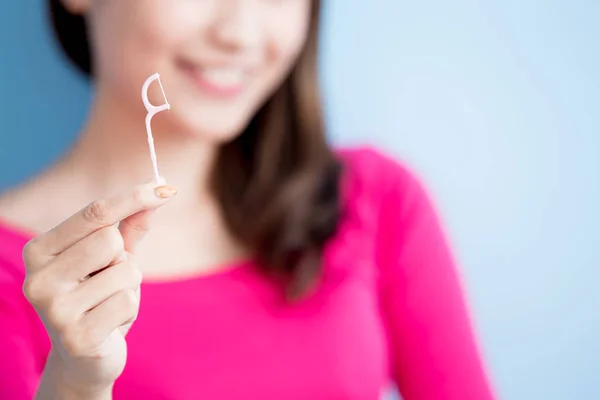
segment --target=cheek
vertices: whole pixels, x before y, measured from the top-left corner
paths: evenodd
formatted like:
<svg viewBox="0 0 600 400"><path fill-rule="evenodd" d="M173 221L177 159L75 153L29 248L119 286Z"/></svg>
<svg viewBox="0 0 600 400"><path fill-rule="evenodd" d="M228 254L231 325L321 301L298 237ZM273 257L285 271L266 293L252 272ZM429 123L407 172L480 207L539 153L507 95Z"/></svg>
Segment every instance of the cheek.
<svg viewBox="0 0 600 400"><path fill-rule="evenodd" d="M89 16L95 58L96 78L104 85L108 85L124 94L126 91L137 96L142 84L147 77L156 72L163 72L171 59L171 55L189 34L190 29L189 18L181 7L162 7L163 0L123 1L98 1Z"/></svg>
<svg viewBox="0 0 600 400"><path fill-rule="evenodd" d="M280 65L280 69L289 68L295 61L304 46L308 33L310 18L310 2L299 0L290 0L290 9L279 12L274 11L265 15L266 19L264 23L266 30L269 60Z"/></svg>

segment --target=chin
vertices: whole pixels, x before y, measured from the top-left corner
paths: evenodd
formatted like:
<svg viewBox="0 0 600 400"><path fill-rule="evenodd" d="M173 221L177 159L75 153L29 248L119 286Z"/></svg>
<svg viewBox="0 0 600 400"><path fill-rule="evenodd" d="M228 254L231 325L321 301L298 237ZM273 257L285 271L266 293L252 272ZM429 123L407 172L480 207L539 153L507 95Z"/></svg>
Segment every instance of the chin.
<svg viewBox="0 0 600 400"><path fill-rule="evenodd" d="M221 145L232 141L242 134L245 124L242 128L234 129L227 127L200 127L193 133L195 137L205 140L215 145Z"/></svg>
<svg viewBox="0 0 600 400"><path fill-rule="evenodd" d="M177 121L173 121L177 126L177 130L182 132L188 137L210 142L216 145L224 144L233 140L245 130L249 122L251 117L236 117L227 118L228 113L220 113L220 115L207 116L203 118L200 116L191 120L180 119Z"/></svg>
<svg viewBox="0 0 600 400"><path fill-rule="evenodd" d="M211 97L203 93L187 92L182 90L181 93L173 93L170 99L171 108L164 116L169 118L171 123L177 126L178 130L183 131L189 136L199 138L220 144L228 142L234 139L244 131L260 107L260 98L255 91L250 90L240 95L224 98Z"/></svg>

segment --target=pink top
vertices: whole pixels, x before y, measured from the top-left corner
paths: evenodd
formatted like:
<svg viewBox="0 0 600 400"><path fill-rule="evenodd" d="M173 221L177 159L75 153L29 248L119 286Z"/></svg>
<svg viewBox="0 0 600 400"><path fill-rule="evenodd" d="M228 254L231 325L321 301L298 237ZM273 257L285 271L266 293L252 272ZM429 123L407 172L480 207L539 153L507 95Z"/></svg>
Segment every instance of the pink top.
<svg viewBox="0 0 600 400"><path fill-rule="evenodd" d="M494 398L482 365L456 267L434 210L424 188L406 168L372 149L363 148L341 151L347 167L345 201L347 211L336 237L331 240L324 255L325 272L324 281L313 296L297 305L286 305L280 298L278 289L259 277L250 264L235 266L225 272L178 281L144 283L139 317L127 337L129 349L126 369L114 386L114 399L203 399L236 400L248 398L266 400L379 399L390 381L396 383L405 400L485 400ZM32 399L51 344L43 326L21 292L24 273L20 250L29 238L14 228L0 224L0 398L14 400Z"/></svg>

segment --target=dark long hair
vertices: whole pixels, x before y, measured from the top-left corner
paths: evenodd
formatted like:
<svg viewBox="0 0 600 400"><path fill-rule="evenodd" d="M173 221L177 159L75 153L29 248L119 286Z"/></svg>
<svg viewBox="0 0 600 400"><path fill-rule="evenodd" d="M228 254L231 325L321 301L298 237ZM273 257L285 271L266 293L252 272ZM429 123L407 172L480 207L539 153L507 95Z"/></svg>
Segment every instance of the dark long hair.
<svg viewBox="0 0 600 400"><path fill-rule="evenodd" d="M340 187L341 165L327 144L318 83L317 64L320 1L313 0L311 26L306 44L289 76L253 118L241 135L221 147L212 176L212 187L222 209L227 226L233 235L252 251L262 269L270 276L284 280L287 294L292 297L298 297L319 277L323 250L329 238L334 235L340 216ZM92 61L84 17L69 13L58 0L49 0L52 24L58 40L66 56L86 75L92 75Z"/></svg>

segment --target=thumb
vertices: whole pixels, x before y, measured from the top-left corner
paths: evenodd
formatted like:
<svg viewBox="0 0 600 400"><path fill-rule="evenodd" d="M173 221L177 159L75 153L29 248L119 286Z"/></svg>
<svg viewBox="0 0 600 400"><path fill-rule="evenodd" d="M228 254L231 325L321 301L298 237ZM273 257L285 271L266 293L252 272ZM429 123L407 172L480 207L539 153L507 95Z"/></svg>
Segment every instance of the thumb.
<svg viewBox="0 0 600 400"><path fill-rule="evenodd" d="M150 228L151 217L159 208L154 208L152 209L144 210L134 214L122 220L119 224L118 228L123 238L125 251L130 254L134 252L136 247L144 237ZM155 189L158 196L164 198L173 197L177 192L175 188L167 186L161 186Z"/></svg>
<svg viewBox="0 0 600 400"><path fill-rule="evenodd" d="M151 210L145 210L132 215L128 217L120 222L118 228L123 238L124 244L124 248L127 253L133 253L137 244L139 244L150 228L150 220L152 215L157 209L153 209Z"/></svg>

